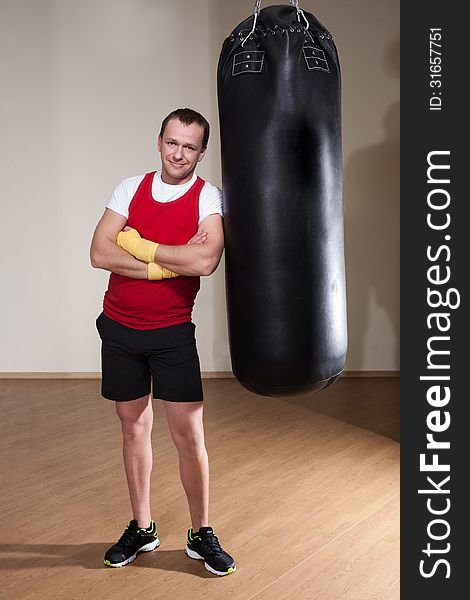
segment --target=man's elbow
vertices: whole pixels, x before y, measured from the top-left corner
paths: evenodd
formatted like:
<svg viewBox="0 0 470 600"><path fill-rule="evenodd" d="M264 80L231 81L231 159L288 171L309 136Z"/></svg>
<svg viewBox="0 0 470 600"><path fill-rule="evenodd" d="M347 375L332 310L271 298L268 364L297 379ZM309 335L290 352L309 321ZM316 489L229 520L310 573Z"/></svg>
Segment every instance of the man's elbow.
<svg viewBox="0 0 470 600"><path fill-rule="evenodd" d="M220 261L220 257L216 256L206 258L202 261L201 270L201 276L208 276L212 274L217 268Z"/></svg>
<svg viewBox="0 0 470 600"><path fill-rule="evenodd" d="M103 256L93 248L92 248L90 252L90 261L93 268L103 268Z"/></svg>

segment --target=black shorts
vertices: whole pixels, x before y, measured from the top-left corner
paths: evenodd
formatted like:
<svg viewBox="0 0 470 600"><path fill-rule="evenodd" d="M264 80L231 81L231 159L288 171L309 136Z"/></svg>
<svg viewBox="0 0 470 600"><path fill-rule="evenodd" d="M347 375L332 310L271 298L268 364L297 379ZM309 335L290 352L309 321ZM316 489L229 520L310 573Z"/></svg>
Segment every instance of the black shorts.
<svg viewBox="0 0 470 600"><path fill-rule="evenodd" d="M203 394L199 362L195 339L195 326L191 321L158 329L138 330L120 324L101 313L95 322L102 341L102 396L113 401L128 401L148 395L152 385L153 397L165 400L179 402L194 402L203 400Z"/></svg>

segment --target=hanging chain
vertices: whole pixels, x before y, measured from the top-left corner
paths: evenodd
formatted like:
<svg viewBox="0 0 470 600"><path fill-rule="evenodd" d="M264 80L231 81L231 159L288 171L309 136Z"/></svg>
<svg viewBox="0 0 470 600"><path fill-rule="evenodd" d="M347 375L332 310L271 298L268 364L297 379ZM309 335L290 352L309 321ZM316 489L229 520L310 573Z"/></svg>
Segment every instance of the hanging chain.
<svg viewBox="0 0 470 600"><path fill-rule="evenodd" d="M252 28L250 32L244 39L241 45L243 47L247 39L251 38L250 37L255 31L256 24L258 16L260 12L261 0L256 0L255 6L254 8L254 12L253 16L254 16L253 24Z"/></svg>
<svg viewBox="0 0 470 600"><path fill-rule="evenodd" d="M305 24L305 30L308 30L309 28L309 23L307 18L306 18L304 13L303 10L297 7L297 18L300 23L300 14L304 20Z"/></svg>
<svg viewBox="0 0 470 600"><path fill-rule="evenodd" d="M253 17L254 17L253 21L253 25L251 30L247 36L246 36L241 44L242 48L246 41L252 36L255 31L257 19L259 14L260 14L261 0L256 0L254 8ZM299 7L299 0L290 0L290 4L296 9L297 13L297 18L300 23L300 15L304 19L306 31L309 27L309 23L303 12Z"/></svg>
<svg viewBox="0 0 470 600"><path fill-rule="evenodd" d="M300 23L301 21L300 17L301 15L304 20L305 24L305 28L307 31L309 27L309 23L302 9L300 9L299 4L299 0L290 0L290 4L296 9L297 13L297 18Z"/></svg>

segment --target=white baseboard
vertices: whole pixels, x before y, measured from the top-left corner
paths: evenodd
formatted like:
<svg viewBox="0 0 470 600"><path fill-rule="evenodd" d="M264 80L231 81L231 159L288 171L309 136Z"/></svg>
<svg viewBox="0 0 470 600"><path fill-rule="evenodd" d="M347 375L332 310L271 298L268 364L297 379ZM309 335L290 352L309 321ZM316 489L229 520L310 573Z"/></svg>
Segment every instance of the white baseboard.
<svg viewBox="0 0 470 600"><path fill-rule="evenodd" d="M0 379L8 380L19 379L101 379L101 372L0 372ZM370 378L391 377L395 378L400 376L400 371L392 370L383 371L371 370L354 371L343 371L341 377L366 377ZM227 371L219 371L207 372L203 371L201 374L203 379L217 379L234 378L233 372Z"/></svg>

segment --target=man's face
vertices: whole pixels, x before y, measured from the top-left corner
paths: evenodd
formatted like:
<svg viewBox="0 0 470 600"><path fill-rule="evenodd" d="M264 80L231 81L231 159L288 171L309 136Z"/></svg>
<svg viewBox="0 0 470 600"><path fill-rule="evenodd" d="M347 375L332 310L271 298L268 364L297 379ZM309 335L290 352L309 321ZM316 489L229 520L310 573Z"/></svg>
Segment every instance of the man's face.
<svg viewBox="0 0 470 600"><path fill-rule="evenodd" d="M163 136L158 138L158 150L161 154L162 172L162 180L166 183L174 185L178 185L183 184L190 180L199 161L201 161L205 154L205 149L202 149L203 129L200 125L193 123L189 125L185 125L177 118L173 118L167 124L163 133Z"/></svg>

